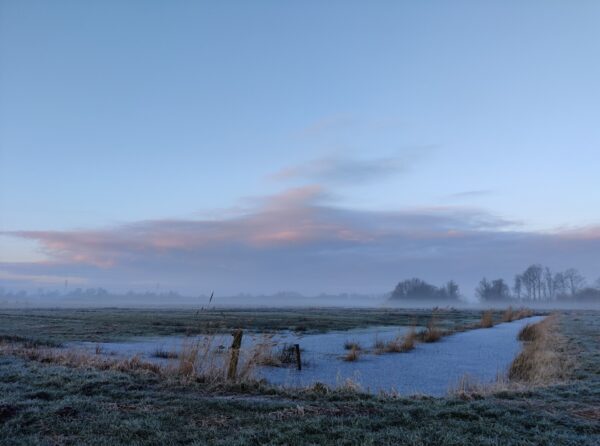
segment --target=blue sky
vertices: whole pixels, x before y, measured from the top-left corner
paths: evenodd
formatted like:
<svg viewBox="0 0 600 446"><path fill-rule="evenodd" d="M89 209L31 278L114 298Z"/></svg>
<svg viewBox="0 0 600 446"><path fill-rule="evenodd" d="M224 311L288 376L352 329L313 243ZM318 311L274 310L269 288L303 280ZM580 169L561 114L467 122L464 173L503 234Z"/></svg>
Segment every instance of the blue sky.
<svg viewBox="0 0 600 446"><path fill-rule="evenodd" d="M600 275L598 248L600 237L600 28L600 4L595 1L315 2L1 1L0 8L0 279L10 286L51 286L68 276L94 287L137 288L158 280L177 290L192 292L209 281L226 292L268 292L286 288L303 292L388 290L397 280L417 274L436 282L455 277L467 288L483 275L510 275L533 262L546 262L555 268L576 266L592 277ZM486 243L449 242L448 232ZM355 284L344 279L360 271Z"/></svg>

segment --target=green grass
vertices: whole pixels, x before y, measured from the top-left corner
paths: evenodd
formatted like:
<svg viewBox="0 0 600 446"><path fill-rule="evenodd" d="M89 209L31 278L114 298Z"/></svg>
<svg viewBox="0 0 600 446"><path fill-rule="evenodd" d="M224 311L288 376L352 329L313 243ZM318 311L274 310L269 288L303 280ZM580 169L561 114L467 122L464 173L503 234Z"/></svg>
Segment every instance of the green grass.
<svg viewBox="0 0 600 446"><path fill-rule="evenodd" d="M29 444L125 445L134 444L213 444L217 445L274 444L303 445L309 444L372 445L593 445L600 444L600 347L598 341L600 318L598 313L572 312L560 316L560 330L567 339L577 360L570 383L518 391L506 391L465 400L458 398L385 398L344 391L326 392L322 389L301 391L273 389L261 384L246 384L210 390L200 383L183 384L163 379L152 373L129 373L65 367L0 355L0 444L12 445Z"/></svg>

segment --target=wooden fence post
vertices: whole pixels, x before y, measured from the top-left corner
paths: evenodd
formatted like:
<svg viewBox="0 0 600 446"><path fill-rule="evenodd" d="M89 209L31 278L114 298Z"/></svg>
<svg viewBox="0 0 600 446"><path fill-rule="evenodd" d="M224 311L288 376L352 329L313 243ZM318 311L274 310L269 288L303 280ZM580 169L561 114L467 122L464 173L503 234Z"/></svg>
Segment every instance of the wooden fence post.
<svg viewBox="0 0 600 446"><path fill-rule="evenodd" d="M300 348L299 344L294 344L295 350L296 359L297 365L297 369L300 370L301 370L301 357Z"/></svg>
<svg viewBox="0 0 600 446"><path fill-rule="evenodd" d="M227 378L230 380L234 380L236 375L237 368L239 357L239 351L241 346L242 340L243 332L240 328L232 333L233 337L231 348L231 353L229 365Z"/></svg>

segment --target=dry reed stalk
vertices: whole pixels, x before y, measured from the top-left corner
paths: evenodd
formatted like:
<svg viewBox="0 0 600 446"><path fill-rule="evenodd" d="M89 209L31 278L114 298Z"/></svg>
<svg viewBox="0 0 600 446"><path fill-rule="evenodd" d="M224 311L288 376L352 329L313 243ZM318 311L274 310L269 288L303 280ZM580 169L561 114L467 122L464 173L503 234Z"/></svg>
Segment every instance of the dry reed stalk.
<svg viewBox="0 0 600 446"><path fill-rule="evenodd" d="M444 335L442 331L438 327L434 316L432 316L428 322L426 330L419 333L418 338L422 341L427 343L436 342L440 340Z"/></svg>
<svg viewBox="0 0 600 446"><path fill-rule="evenodd" d="M483 312L481 318L480 323L480 327L483 328L490 328L494 326L493 316L492 311L487 311Z"/></svg>
<svg viewBox="0 0 600 446"><path fill-rule="evenodd" d="M349 362L357 361L360 357L361 354L359 349L355 348L351 348L343 357L343 360Z"/></svg>
<svg viewBox="0 0 600 446"><path fill-rule="evenodd" d="M515 314L513 320L518 320L533 316L534 314L533 310L525 308L520 308Z"/></svg>
<svg viewBox="0 0 600 446"><path fill-rule="evenodd" d="M514 320L515 316L514 312L513 311L512 306L509 306L505 311L502 316L502 322L511 322Z"/></svg>

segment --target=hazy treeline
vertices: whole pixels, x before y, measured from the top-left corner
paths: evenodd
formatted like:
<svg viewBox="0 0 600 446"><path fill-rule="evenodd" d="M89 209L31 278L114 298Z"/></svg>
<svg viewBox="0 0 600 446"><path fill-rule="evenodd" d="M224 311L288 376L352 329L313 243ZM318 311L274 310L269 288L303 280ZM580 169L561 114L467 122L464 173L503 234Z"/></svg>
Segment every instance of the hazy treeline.
<svg viewBox="0 0 600 446"><path fill-rule="evenodd" d="M549 302L553 301L576 302L600 302L600 278L591 286L587 285L587 279L573 268L560 272L552 272L549 268L539 264L534 264L515 276L512 286L502 278L490 280L483 278L477 286L475 293L479 300L483 302L507 302L511 301L526 302ZM458 286L453 280L440 287L436 286L417 278L400 281L390 296L394 300L420 302L427 301L444 303L445 302L459 301L461 297Z"/></svg>
<svg viewBox="0 0 600 446"><path fill-rule="evenodd" d="M460 296L459 287L454 281L449 281L446 285L439 287L430 284L418 278L413 278L402 281L397 285L392 294L392 299L407 300L417 300L421 301L425 300L436 301L451 301L458 300Z"/></svg>
<svg viewBox="0 0 600 446"><path fill-rule="evenodd" d="M575 269L571 268L564 271L554 272L548 267L538 264L534 264L515 276L512 287L505 283L503 279L497 279L490 281L484 278L480 282L476 290L477 297L483 301L502 301L511 299L529 302L567 301L592 302L590 301L600 302L600 279L592 286L587 285L587 279Z"/></svg>

